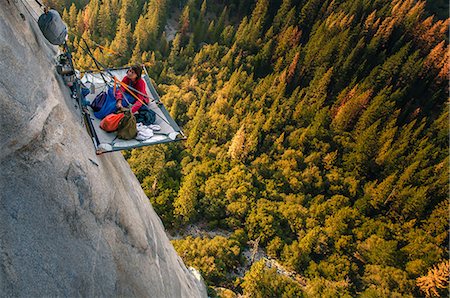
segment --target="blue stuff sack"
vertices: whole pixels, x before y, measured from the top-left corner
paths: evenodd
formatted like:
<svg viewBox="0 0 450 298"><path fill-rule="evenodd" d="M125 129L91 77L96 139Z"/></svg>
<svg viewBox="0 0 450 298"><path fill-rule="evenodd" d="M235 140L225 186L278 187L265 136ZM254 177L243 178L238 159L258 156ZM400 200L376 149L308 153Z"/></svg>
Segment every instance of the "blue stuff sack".
<svg viewBox="0 0 450 298"><path fill-rule="evenodd" d="M104 103L102 105L100 110L96 112L94 110L94 116L99 119L102 119L109 114L117 111L116 104L116 100L114 92L114 88L112 86L107 89ZM129 103L133 104L134 102L132 96L126 93L124 94L125 98L122 101L122 106L124 107L128 107Z"/></svg>

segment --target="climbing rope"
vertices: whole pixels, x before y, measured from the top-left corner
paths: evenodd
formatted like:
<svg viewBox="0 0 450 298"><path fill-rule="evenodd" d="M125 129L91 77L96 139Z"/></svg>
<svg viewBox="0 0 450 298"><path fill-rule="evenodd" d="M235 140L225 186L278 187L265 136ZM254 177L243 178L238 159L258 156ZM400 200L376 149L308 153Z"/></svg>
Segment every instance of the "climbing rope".
<svg viewBox="0 0 450 298"><path fill-rule="evenodd" d="M90 40L94 45L101 49L111 53L119 56L124 57L124 55L102 45L92 40ZM86 42L83 37L79 35L72 32L70 32L67 34L80 38L78 39L83 39L85 43L87 43Z"/></svg>

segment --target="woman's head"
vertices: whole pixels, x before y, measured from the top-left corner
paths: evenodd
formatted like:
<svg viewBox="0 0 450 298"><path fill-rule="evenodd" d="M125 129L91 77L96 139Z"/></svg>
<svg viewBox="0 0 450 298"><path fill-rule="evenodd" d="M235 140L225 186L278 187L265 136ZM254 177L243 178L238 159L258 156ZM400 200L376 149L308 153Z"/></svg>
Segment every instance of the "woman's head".
<svg viewBox="0 0 450 298"><path fill-rule="evenodd" d="M127 72L127 77L133 81L137 80L137 79L141 78L142 71L142 67L139 65L134 65L130 67Z"/></svg>

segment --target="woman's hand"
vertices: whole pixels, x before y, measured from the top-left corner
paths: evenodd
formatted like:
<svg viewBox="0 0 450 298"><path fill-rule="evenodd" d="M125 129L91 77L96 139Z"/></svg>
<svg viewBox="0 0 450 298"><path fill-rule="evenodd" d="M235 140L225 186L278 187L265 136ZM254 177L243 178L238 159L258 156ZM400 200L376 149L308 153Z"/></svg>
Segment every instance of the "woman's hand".
<svg viewBox="0 0 450 298"><path fill-rule="evenodd" d="M116 103L116 108L119 110L123 108L121 101L122 100L118 100Z"/></svg>

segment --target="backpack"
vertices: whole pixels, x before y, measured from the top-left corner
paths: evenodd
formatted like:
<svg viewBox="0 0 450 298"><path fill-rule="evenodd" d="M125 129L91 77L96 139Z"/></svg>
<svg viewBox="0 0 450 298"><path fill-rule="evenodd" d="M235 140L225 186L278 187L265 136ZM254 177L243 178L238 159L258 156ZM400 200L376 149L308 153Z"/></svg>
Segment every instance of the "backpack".
<svg viewBox="0 0 450 298"><path fill-rule="evenodd" d="M106 100L107 95L105 91L103 91L98 94L90 105L93 111L96 112L100 111L104 104Z"/></svg>
<svg viewBox="0 0 450 298"><path fill-rule="evenodd" d="M65 39L67 35L67 28L62 20L60 15L57 11L53 10L49 10L48 12L44 13L39 17L38 21L38 25L44 36L51 44L56 45L62 45L65 43Z"/></svg>
<svg viewBox="0 0 450 298"><path fill-rule="evenodd" d="M136 119L129 109L128 109L123 112L124 116L120 121L117 130L117 134L118 138L128 140L135 138L137 134Z"/></svg>

